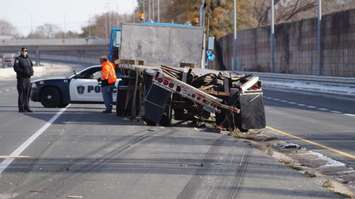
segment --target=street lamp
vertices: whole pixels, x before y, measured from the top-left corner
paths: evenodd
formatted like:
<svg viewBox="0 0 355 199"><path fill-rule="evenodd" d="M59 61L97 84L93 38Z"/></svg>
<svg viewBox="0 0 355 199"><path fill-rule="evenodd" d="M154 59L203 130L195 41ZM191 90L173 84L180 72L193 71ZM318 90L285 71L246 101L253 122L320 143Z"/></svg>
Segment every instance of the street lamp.
<svg viewBox="0 0 355 199"><path fill-rule="evenodd" d="M157 7L158 5L158 22L160 22L160 0L157 0L157 5L158 3Z"/></svg>
<svg viewBox="0 0 355 199"><path fill-rule="evenodd" d="M150 22L151 18L151 2L152 1L148 0L148 19Z"/></svg>
<svg viewBox="0 0 355 199"><path fill-rule="evenodd" d="M275 50L276 52L275 45L275 0L272 0L271 3L271 35L270 33L271 40L270 38L271 46L271 72L275 72Z"/></svg>
<svg viewBox="0 0 355 199"><path fill-rule="evenodd" d="M239 61L238 54L239 56L238 49L238 43L237 26L237 16L238 18L237 11L237 0L234 0L234 5L233 3L234 9L233 15L234 29L233 27L234 33L233 51L233 55L232 64L233 70L239 70Z"/></svg>
<svg viewBox="0 0 355 199"><path fill-rule="evenodd" d="M321 75L322 73L321 55L321 32L322 14L322 0L317 0L317 13L318 17L317 18L317 32L316 39L317 37L316 46L316 58L315 65L313 73L315 75Z"/></svg>
<svg viewBox="0 0 355 199"><path fill-rule="evenodd" d="M152 0L152 20L155 21L155 0Z"/></svg>

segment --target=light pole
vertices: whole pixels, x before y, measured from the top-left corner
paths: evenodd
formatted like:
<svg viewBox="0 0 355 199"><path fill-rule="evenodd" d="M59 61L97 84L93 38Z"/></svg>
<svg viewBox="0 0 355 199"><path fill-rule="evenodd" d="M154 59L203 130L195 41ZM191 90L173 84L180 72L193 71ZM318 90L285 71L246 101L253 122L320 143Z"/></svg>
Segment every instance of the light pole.
<svg viewBox="0 0 355 199"><path fill-rule="evenodd" d="M200 20L200 26L203 27L204 27L205 23L205 9L206 5L204 4L206 4L205 0L202 0L200 8L200 17L199 22Z"/></svg>
<svg viewBox="0 0 355 199"><path fill-rule="evenodd" d="M317 16L318 14L317 20L317 24L316 47L316 58L315 65L313 73L315 75L321 75L322 73L322 69L321 58L322 60L321 53L321 32L322 14L322 0L317 0Z"/></svg>
<svg viewBox="0 0 355 199"><path fill-rule="evenodd" d="M271 49L271 72L275 72L275 40L275 4L275 0L272 0L271 3L271 32L270 37L271 37L270 41Z"/></svg>
<svg viewBox="0 0 355 199"><path fill-rule="evenodd" d="M160 0L157 0L157 5L158 3L157 7L158 5L158 22L160 22Z"/></svg>
<svg viewBox="0 0 355 199"><path fill-rule="evenodd" d="M152 0L152 13L153 17L152 18L154 22L155 20L155 0Z"/></svg>
<svg viewBox="0 0 355 199"><path fill-rule="evenodd" d="M239 48L238 43L237 26L237 0L234 0L234 10L233 14L234 30L234 34L233 51L233 57L232 62L233 71L235 70L239 70L239 63L238 54L239 54L237 49Z"/></svg>
<svg viewBox="0 0 355 199"><path fill-rule="evenodd" d="M145 0L142 0L142 8L144 17L143 20L143 24L145 22L145 18L146 14L145 9Z"/></svg>
<svg viewBox="0 0 355 199"><path fill-rule="evenodd" d="M148 19L150 22L151 18L151 0L148 0Z"/></svg>
<svg viewBox="0 0 355 199"><path fill-rule="evenodd" d="M238 39L237 38L237 0L234 0L234 40Z"/></svg>
<svg viewBox="0 0 355 199"><path fill-rule="evenodd" d="M205 21L205 17L206 1L204 0L201 1L200 12L200 27L204 28L203 29L203 46L201 60L201 68L204 69L205 69L206 49L206 34Z"/></svg>

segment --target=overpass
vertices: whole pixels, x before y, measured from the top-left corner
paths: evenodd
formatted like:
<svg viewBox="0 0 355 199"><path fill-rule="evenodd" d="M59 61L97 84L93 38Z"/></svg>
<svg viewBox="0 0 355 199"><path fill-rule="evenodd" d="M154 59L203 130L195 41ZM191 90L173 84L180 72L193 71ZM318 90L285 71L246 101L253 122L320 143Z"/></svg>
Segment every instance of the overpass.
<svg viewBox="0 0 355 199"><path fill-rule="evenodd" d="M43 60L51 61L78 63L93 64L98 63L97 58L103 55L108 55L108 46L104 40L96 39L65 39L67 40L59 39L33 39L31 40L5 40L0 42L0 55L6 53L13 53L18 54L20 48L24 46L28 48L31 56L38 64Z"/></svg>

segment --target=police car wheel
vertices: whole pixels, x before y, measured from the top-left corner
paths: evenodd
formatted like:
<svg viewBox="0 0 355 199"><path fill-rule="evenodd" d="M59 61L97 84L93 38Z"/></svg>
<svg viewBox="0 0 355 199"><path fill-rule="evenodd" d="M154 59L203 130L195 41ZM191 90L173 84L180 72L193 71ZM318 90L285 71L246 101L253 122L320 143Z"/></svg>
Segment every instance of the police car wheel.
<svg viewBox="0 0 355 199"><path fill-rule="evenodd" d="M45 87L41 93L41 103L44 107L49 108L53 108L61 106L61 97L60 93L57 88L51 87Z"/></svg>

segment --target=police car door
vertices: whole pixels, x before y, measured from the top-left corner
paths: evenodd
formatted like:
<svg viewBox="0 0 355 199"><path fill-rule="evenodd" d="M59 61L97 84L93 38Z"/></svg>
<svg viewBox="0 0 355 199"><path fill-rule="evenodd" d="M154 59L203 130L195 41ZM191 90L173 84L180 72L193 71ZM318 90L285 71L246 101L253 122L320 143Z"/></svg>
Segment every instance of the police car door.
<svg viewBox="0 0 355 199"><path fill-rule="evenodd" d="M71 80L70 85L70 97L72 102L103 102L103 98L101 92L101 88L99 84L98 83L97 78L101 77L101 74L100 67L96 67L94 68L89 68L88 70L84 71L77 75Z"/></svg>

